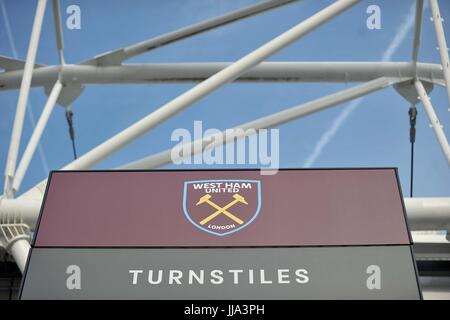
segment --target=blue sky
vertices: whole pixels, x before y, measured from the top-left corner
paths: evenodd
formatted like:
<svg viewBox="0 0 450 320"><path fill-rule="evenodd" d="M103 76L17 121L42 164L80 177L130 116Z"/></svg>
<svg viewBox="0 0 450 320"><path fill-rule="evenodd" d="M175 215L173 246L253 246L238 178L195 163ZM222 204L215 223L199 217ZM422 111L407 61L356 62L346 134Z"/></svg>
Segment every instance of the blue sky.
<svg viewBox="0 0 450 320"><path fill-rule="evenodd" d="M311 167L398 167L404 194L409 194L409 163L410 159L408 103L391 87L366 97L343 116L350 103L344 104L314 115L280 126L280 167L303 167L339 117L344 118L311 163ZM77 63L98 54L137 42L257 2L253 0L207 0L133 1L133 5L126 1L85 0L81 1L61 1L62 17L66 19L65 8L73 3L81 7L81 30L64 30L66 63ZM178 114L101 163L95 168L112 168L174 146L170 138L172 131L177 128L192 129L194 120L202 120L204 128L228 128L317 98L356 85L340 84L265 83L261 84L228 84ZM390 1L373 0L361 2L348 11L271 57L269 61L380 61L396 35L408 19L413 1L407 0ZM125 63L168 62L235 61L334 1L304 0L152 51L129 60ZM89 85L73 104L78 154L83 154L190 88L195 84L157 84L153 85ZM450 171L431 128L421 103L418 110L415 168L415 196L450 196ZM63 108L58 106L53 113L40 143L49 169L59 169L73 159ZM6 10L18 57L25 59L35 9L34 2L23 0L2 0ZM0 169L4 170L18 93L17 91L0 91ZM59 64L55 44L51 6L49 2L46 13L36 62L47 64ZM439 64L439 55L429 7L424 12L420 61ZM450 123L449 102L444 88L436 86L431 95L433 104L449 139ZM36 152L19 193L33 186L47 175L41 156ZM391 61L411 61L413 30L408 31L390 56ZM366 7L373 3L381 7L382 30L369 30L366 26ZM47 100L42 88L31 89L30 104L36 120ZM0 13L0 55L14 56L7 34L4 15ZM450 30L450 2L440 0L441 14L445 18L444 29ZM32 126L27 115L22 137L21 153L32 132Z"/></svg>

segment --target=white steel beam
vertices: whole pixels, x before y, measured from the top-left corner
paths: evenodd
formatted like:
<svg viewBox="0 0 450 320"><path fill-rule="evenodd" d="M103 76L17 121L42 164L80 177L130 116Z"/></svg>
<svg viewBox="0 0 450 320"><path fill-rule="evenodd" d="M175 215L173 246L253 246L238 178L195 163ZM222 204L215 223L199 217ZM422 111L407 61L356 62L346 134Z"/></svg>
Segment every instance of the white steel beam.
<svg viewBox="0 0 450 320"><path fill-rule="evenodd" d="M22 274L24 273L29 252L30 248L30 246L29 242L25 239L19 239L15 241L14 241L9 248L9 251L13 257L18 267Z"/></svg>
<svg viewBox="0 0 450 320"><path fill-rule="evenodd" d="M60 11L60 4L59 0L53 0L52 3L53 14L54 24L55 34L56 40L56 44L58 51L59 56L60 64L63 65L65 64L64 53L64 44L62 27Z"/></svg>
<svg viewBox="0 0 450 320"><path fill-rule="evenodd" d="M28 49L27 58L25 63L23 76L19 93L19 95L10 143L8 153L5 171L4 194L7 197L12 197L12 183L14 175L21 137L25 113L30 87L35 61L44 15L45 14L46 0L38 0L33 26Z"/></svg>
<svg viewBox="0 0 450 320"><path fill-rule="evenodd" d="M338 0L331 5L320 11L264 45L192 88L137 122L93 149L63 168L65 170L88 169L158 125L162 122L209 94L213 91L221 86L234 80L242 74L296 40L317 28L340 13L346 10L360 0Z"/></svg>
<svg viewBox="0 0 450 320"><path fill-rule="evenodd" d="M417 77L421 80L441 85L445 85L443 73L439 64L417 63L417 70L409 62L326 62L309 61L307 62L264 62L239 76L235 81L240 82L312 82L331 83L366 82L382 77L386 77L403 79L414 77L417 71ZM211 63L167 63L129 64L118 66L97 67L91 66L71 65L42 67L34 70L32 82L32 87L48 86L59 78L66 84L75 83L87 85L94 84L120 84L124 83L139 84L196 82L203 81L231 65L231 62L213 62ZM11 90L19 87L23 72L18 70L0 73L0 90Z"/></svg>
<svg viewBox="0 0 450 320"><path fill-rule="evenodd" d="M81 64L100 65L105 65L118 64L130 58L149 51L183 39L187 38L236 21L291 3L299 0L269 0L234 11L221 16L204 21L176 30L139 43L115 50L104 53L86 61Z"/></svg>
<svg viewBox="0 0 450 320"><path fill-rule="evenodd" d="M431 124L441 148L445 158L450 167L450 147L449 145L441 124L434 110L430 100L423 85L420 81L415 81L415 86L421 100L423 104Z"/></svg>
<svg viewBox="0 0 450 320"><path fill-rule="evenodd" d="M404 201L408 218L409 225L412 230L450 230L450 197L438 197L436 198L404 198Z"/></svg>
<svg viewBox="0 0 450 320"><path fill-rule="evenodd" d="M444 197L428 198L404 198L404 201L409 223L411 230L447 230L450 226L450 197ZM34 200L12 199L3 199L0 204L0 216L20 216L24 223L29 225L31 230L35 229L38 216L40 211L41 201Z"/></svg>
<svg viewBox="0 0 450 320"><path fill-rule="evenodd" d="M338 92L288 109L268 116L263 117L247 123L225 130L218 134L199 139L181 146L180 149L186 150L190 150L191 154L185 154L184 156L191 156L222 144L225 144L234 140L234 136L226 134L228 130L236 132L241 132L239 138L243 138L249 133L248 129L254 129L254 133L258 130L275 127L283 124L287 122L292 121L354 99L384 88L399 81L389 78L380 78L375 80L347 89ZM172 163L172 148L164 151L120 167L118 169L132 170L133 169L146 169L157 168ZM216 144L210 142L215 140Z"/></svg>
<svg viewBox="0 0 450 320"><path fill-rule="evenodd" d="M437 0L430 0L431 9L433 17L434 26L435 28L438 45L441 61L442 66L445 80L448 98L450 104L450 64L447 45L446 41L443 27L442 23L443 19L440 13L438 2Z"/></svg>
<svg viewBox="0 0 450 320"><path fill-rule="evenodd" d="M280 125L293 120L325 109L334 105L354 99L398 82L398 79L380 78L364 84L348 89L339 92L274 114L240 125L234 128L248 129L248 128L257 130L263 128L268 128ZM118 169L143 169L156 168L171 163L171 149L159 153L123 166ZM19 197L20 200L32 200L41 201L45 191L47 179L45 179ZM208 145L210 136L208 139L203 139L200 141L194 141L188 149L196 151L203 151L205 147L212 147L211 143ZM200 145L203 148L194 147ZM225 131L220 134L224 135Z"/></svg>
<svg viewBox="0 0 450 320"><path fill-rule="evenodd" d="M23 178L26 172L45 128L49 118L56 103L62 88L63 87L59 79L54 85L52 90L34 130L20 162L17 168L13 182L12 188L14 193L19 189Z"/></svg>
<svg viewBox="0 0 450 320"><path fill-rule="evenodd" d="M412 59L414 67L415 67L417 63L419 50L420 46L421 31L423 12L423 0L417 0L416 3L416 8L415 23L414 34Z"/></svg>
<svg viewBox="0 0 450 320"><path fill-rule="evenodd" d="M263 62L238 77L234 81L245 82L275 82L279 81L288 82L367 82L382 77L410 78L415 76L415 70L410 63L404 62L345 62L310 61L306 62ZM229 67L233 63L225 62L215 62L211 63L183 63L161 64L143 64L102 67L79 66L73 65L65 67L61 71L63 82L69 82L76 81L85 84L120 83L137 83L194 82L202 81ZM421 79L431 82L437 81L443 84L443 74L438 64L421 63L417 65L417 74Z"/></svg>
<svg viewBox="0 0 450 320"><path fill-rule="evenodd" d="M37 220L40 210L42 200L15 199L0 199L0 221L3 223L11 222L8 220L12 220L14 222L21 221L30 227L30 229L34 229L36 225Z"/></svg>

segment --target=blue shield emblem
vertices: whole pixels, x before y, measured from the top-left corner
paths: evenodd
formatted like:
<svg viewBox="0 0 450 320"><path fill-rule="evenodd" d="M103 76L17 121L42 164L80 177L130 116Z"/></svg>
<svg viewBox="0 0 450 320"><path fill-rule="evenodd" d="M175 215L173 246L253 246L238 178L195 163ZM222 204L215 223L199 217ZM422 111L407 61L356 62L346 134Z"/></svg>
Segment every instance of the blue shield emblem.
<svg viewBox="0 0 450 320"><path fill-rule="evenodd" d="M193 225L201 230L214 235L223 236L236 232L250 225L258 215L261 207L261 182L257 180L200 180L196 181L184 181L183 206L184 213L186 217Z"/></svg>

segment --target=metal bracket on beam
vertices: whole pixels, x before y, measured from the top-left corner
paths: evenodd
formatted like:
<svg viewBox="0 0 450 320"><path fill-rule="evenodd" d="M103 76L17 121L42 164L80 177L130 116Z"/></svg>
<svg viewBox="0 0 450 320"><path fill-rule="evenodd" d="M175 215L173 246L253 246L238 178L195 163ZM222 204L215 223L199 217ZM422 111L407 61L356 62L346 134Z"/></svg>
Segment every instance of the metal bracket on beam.
<svg viewBox="0 0 450 320"><path fill-rule="evenodd" d="M7 211L1 210L5 201L13 201L15 200L4 199L0 199L0 243L13 257L22 273L24 271L28 254L30 248L31 232L30 228L23 220L20 208L16 208L19 210Z"/></svg>

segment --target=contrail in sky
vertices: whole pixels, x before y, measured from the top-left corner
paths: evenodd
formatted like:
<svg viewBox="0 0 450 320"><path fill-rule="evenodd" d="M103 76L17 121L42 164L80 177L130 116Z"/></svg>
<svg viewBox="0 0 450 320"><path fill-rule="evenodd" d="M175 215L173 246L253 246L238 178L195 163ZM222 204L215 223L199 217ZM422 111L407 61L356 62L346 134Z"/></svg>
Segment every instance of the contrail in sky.
<svg viewBox="0 0 450 320"><path fill-rule="evenodd" d="M348 118L364 99L365 98L358 98L350 103L347 107L344 108L334 120L329 128L325 131L317 142L313 150L304 163L303 167L309 168L309 167L313 166L316 161L330 141L334 138L340 128ZM403 22L397 30L396 34L382 56L382 61L390 61L392 57L403 42L408 34L414 26L415 16L415 9L416 5L414 2L408 14ZM427 7L427 1L424 6Z"/></svg>
<svg viewBox="0 0 450 320"><path fill-rule="evenodd" d="M18 55L14 41L6 9L3 0L0 0L0 5L3 17L4 17L5 28L10 47L14 58L18 60ZM43 149L40 142L38 145L38 149L42 165L44 171L46 176L48 175L49 171L48 161L47 160ZM28 118L32 128L34 128L36 124L35 118L32 109L30 101L28 99L27 108L27 112Z"/></svg>

